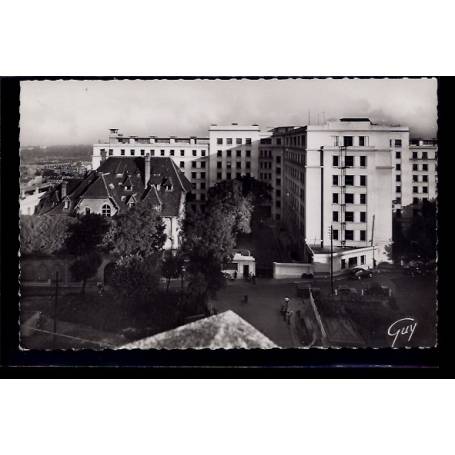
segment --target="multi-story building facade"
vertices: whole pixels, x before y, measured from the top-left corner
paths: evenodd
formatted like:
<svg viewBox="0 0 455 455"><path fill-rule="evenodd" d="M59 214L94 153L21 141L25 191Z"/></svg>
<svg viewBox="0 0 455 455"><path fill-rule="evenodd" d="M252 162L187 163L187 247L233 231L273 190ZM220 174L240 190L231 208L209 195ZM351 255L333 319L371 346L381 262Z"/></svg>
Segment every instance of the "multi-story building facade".
<svg viewBox="0 0 455 455"><path fill-rule="evenodd" d="M297 240L304 257L326 251L330 245L332 236L341 269L355 265L373 265L374 261L388 260L387 247L392 240L392 210L394 175L394 163L392 152L396 150L407 151L409 147L409 128L400 126L375 125L367 118L345 118L338 121L330 121L322 125L312 125L290 129L284 135L284 177L282 218ZM355 250L359 250L359 255L355 256Z"/></svg>

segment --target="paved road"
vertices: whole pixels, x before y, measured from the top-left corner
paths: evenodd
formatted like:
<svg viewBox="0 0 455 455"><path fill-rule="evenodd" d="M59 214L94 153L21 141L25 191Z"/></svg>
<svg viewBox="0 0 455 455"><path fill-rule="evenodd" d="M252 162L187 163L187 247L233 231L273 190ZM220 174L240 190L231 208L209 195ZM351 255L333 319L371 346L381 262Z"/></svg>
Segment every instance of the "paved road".
<svg viewBox="0 0 455 455"><path fill-rule="evenodd" d="M285 321L280 312L280 308L284 297L288 296L292 300L296 300L295 293L295 286L289 282L285 282L269 279L262 279L258 278L255 285L239 280L235 282L229 282L226 288L219 293L217 299L212 301L219 312L231 309L247 321L281 347L296 347L296 337L295 332L291 332L290 327ZM243 296L248 294L248 303L242 303ZM296 327L293 322L291 327Z"/></svg>

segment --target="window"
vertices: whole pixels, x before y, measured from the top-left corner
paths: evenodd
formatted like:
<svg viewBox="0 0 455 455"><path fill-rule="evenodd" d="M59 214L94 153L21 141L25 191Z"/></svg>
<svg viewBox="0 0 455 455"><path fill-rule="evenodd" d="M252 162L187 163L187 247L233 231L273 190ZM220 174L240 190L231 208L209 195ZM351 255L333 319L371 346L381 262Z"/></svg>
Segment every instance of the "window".
<svg viewBox="0 0 455 455"><path fill-rule="evenodd" d="M412 168L414 172L415 171L418 171L418 165L417 164L413 164Z"/></svg>
<svg viewBox="0 0 455 455"><path fill-rule="evenodd" d="M413 175L413 180L412 178L413 182L418 182L418 176L417 175Z"/></svg>
<svg viewBox="0 0 455 455"><path fill-rule="evenodd" d="M401 205L401 197L397 197L395 201L397 205Z"/></svg>
<svg viewBox="0 0 455 455"><path fill-rule="evenodd" d="M109 149L109 156L112 156L113 154L113 149Z"/></svg>
<svg viewBox="0 0 455 455"><path fill-rule="evenodd" d="M339 147L339 136L332 136L333 140L333 145L337 147L338 145Z"/></svg>
<svg viewBox="0 0 455 455"><path fill-rule="evenodd" d="M180 156L185 156L185 150L180 150Z"/></svg>
<svg viewBox="0 0 455 455"><path fill-rule="evenodd" d="M336 240L338 240L339 236L338 235L338 231L337 229L333 229L332 231L333 235L333 239Z"/></svg>
<svg viewBox="0 0 455 455"><path fill-rule="evenodd" d="M102 207L102 215L105 216L110 217L111 215L111 209L110 205L106 204L105 203Z"/></svg>
<svg viewBox="0 0 455 455"><path fill-rule="evenodd" d="M180 161L180 168L184 168L185 166L185 162L184 161Z"/></svg>
<svg viewBox="0 0 455 455"><path fill-rule="evenodd" d="M277 138L276 140L276 144L278 145L282 145L280 144L282 143L281 138Z"/></svg>
<svg viewBox="0 0 455 455"><path fill-rule="evenodd" d="M251 145L252 143L252 139L250 138L246 138L245 141L246 145Z"/></svg>
<svg viewBox="0 0 455 455"><path fill-rule="evenodd" d="M397 174L395 177L396 182L401 182L401 175Z"/></svg>
<svg viewBox="0 0 455 455"><path fill-rule="evenodd" d="M366 241L366 231L364 230L360 230L360 240L362 241Z"/></svg>
<svg viewBox="0 0 455 455"><path fill-rule="evenodd" d="M356 267L358 264L358 258L356 257L352 257L348 259L348 266L349 268L354 267Z"/></svg>
<svg viewBox="0 0 455 455"><path fill-rule="evenodd" d="M231 138L226 138L226 144L228 145L232 145L233 141L233 139Z"/></svg>
<svg viewBox="0 0 455 455"><path fill-rule="evenodd" d="M222 157L222 150L218 150L217 153L217 157Z"/></svg>
<svg viewBox="0 0 455 455"><path fill-rule="evenodd" d="M223 139L221 138L217 138L217 143L218 145L222 145L223 143Z"/></svg>
<svg viewBox="0 0 455 455"><path fill-rule="evenodd" d="M236 138L236 143L237 145L241 145L242 143L242 138Z"/></svg>
<svg viewBox="0 0 455 455"><path fill-rule="evenodd" d="M236 150L236 155L237 157L241 157L241 150Z"/></svg>
<svg viewBox="0 0 455 455"><path fill-rule="evenodd" d="M281 202L278 200L277 199L275 206L276 204L276 208L280 208L281 206Z"/></svg>
<svg viewBox="0 0 455 455"><path fill-rule="evenodd" d="M367 157L365 156L360 156L360 167L367 167Z"/></svg>
<svg viewBox="0 0 455 455"><path fill-rule="evenodd" d="M246 162L246 168L249 169L251 168L251 162L247 161L249 162ZM278 172L278 169L277 170Z"/></svg>
<svg viewBox="0 0 455 455"><path fill-rule="evenodd" d="M365 265L366 260L366 256L365 255L361 255L360 260L361 258L361 265Z"/></svg>
<svg viewBox="0 0 455 455"><path fill-rule="evenodd" d="M365 223L366 221L366 212L360 212L360 222Z"/></svg>
<svg viewBox="0 0 455 455"><path fill-rule="evenodd" d="M241 169L241 162L236 162L236 169Z"/></svg>
<svg viewBox="0 0 455 455"><path fill-rule="evenodd" d="M197 156L197 150L192 150L192 154L193 156Z"/></svg>
<svg viewBox="0 0 455 455"><path fill-rule="evenodd" d="M206 177L206 173L205 172L201 172L200 174L200 178L203 179L207 178Z"/></svg>
<svg viewBox="0 0 455 455"><path fill-rule="evenodd" d="M88 207L86 207L85 210L85 214L87 215L91 213L91 209Z"/></svg>
<svg viewBox="0 0 455 455"><path fill-rule="evenodd" d="M222 163L221 162L217 162L217 169L221 169L222 167Z"/></svg>
<svg viewBox="0 0 455 455"><path fill-rule="evenodd" d="M191 177L192 179L196 179L197 177L197 173L195 172L191 172Z"/></svg>
<svg viewBox="0 0 455 455"><path fill-rule="evenodd" d="M155 156L155 151L156 150L152 149L150 151L151 156Z"/></svg>
<svg viewBox="0 0 455 455"><path fill-rule="evenodd" d="M281 185L281 180L282 179L278 178L276 180L276 185L279 186Z"/></svg>
<svg viewBox="0 0 455 455"><path fill-rule="evenodd" d="M401 152L397 151L395 154L396 159L401 159Z"/></svg>
<svg viewBox="0 0 455 455"><path fill-rule="evenodd" d="M205 182L201 182L200 187L201 189L205 190L206 188L206 184ZM202 179L202 174L201 177Z"/></svg>
<svg viewBox="0 0 455 455"><path fill-rule="evenodd" d="M232 173L228 172L226 174L226 179L229 180L231 179L231 174Z"/></svg>
<svg viewBox="0 0 455 455"><path fill-rule="evenodd" d="M346 230L345 233L345 239L348 240L353 240L354 238L354 231L352 230Z"/></svg>
<svg viewBox="0 0 455 455"><path fill-rule="evenodd" d="M354 157L352 156L346 156L345 159L345 167L353 167L354 165Z"/></svg>
<svg viewBox="0 0 455 455"><path fill-rule="evenodd" d="M246 150L246 157L249 158L251 157L251 150ZM279 158L278 156L277 158Z"/></svg>
<svg viewBox="0 0 455 455"><path fill-rule="evenodd" d="M232 151L230 150L228 150L226 151L227 157L231 157L232 155Z"/></svg>
<svg viewBox="0 0 455 455"><path fill-rule="evenodd" d="M346 261L345 259L341 259L341 269L345 269L346 267Z"/></svg>
<svg viewBox="0 0 455 455"><path fill-rule="evenodd" d="M345 185L348 186L353 186L354 184L354 176L352 175L346 175L345 178Z"/></svg>
<svg viewBox="0 0 455 455"><path fill-rule="evenodd" d="M338 193L333 193L332 196L332 203L337 204L338 204L339 200L339 196Z"/></svg>
<svg viewBox="0 0 455 455"><path fill-rule="evenodd" d="M361 175L360 178L360 186L366 186L367 182L367 176L363 175Z"/></svg>
<svg viewBox="0 0 455 455"><path fill-rule="evenodd" d="M201 163L201 168L204 169L206 168L206 163L207 162L203 161Z"/></svg>
<svg viewBox="0 0 455 455"><path fill-rule="evenodd" d="M332 163L333 167L338 167L339 165L339 157L335 155L331 158L333 158L333 162Z"/></svg>
<svg viewBox="0 0 455 455"><path fill-rule="evenodd" d="M217 174L217 180L221 180L222 178L222 174L223 173L219 172Z"/></svg>
<svg viewBox="0 0 455 455"><path fill-rule="evenodd" d="M338 177L337 175L333 175L332 178L332 182L333 186L338 186Z"/></svg>
<svg viewBox="0 0 455 455"><path fill-rule="evenodd" d="M354 202L354 194L352 193L346 193L345 196L345 203L348 204L353 204Z"/></svg>
<svg viewBox="0 0 455 455"><path fill-rule="evenodd" d="M368 146L368 137L366 136L359 136L359 146Z"/></svg>
<svg viewBox="0 0 455 455"><path fill-rule="evenodd" d="M343 139L343 145L346 146L352 146L353 144L353 136L344 136Z"/></svg>
<svg viewBox="0 0 455 455"><path fill-rule="evenodd" d="M428 159L428 152L422 152L422 159L426 159L424 160Z"/></svg>
<svg viewBox="0 0 455 455"><path fill-rule="evenodd" d="M418 187L417 186L413 186L413 193L418 193Z"/></svg>
<svg viewBox="0 0 455 455"><path fill-rule="evenodd" d="M338 222L339 218L339 212L337 211L333 211L332 216L332 221L337 222Z"/></svg>
<svg viewBox="0 0 455 455"><path fill-rule="evenodd" d="M173 156L175 155L175 150L171 149L170 151L170 155Z"/></svg>
<svg viewBox="0 0 455 455"><path fill-rule="evenodd" d="M402 142L401 139L395 139L395 147L397 148L402 146Z"/></svg>
<svg viewBox="0 0 455 455"><path fill-rule="evenodd" d="M121 149L121 155L124 156L125 154L125 149Z"/></svg>
<svg viewBox="0 0 455 455"><path fill-rule="evenodd" d="M191 162L191 167L194 168L196 168L197 167L197 163L194 161Z"/></svg>
<svg viewBox="0 0 455 455"><path fill-rule="evenodd" d="M206 155L206 151L205 150L201 150L201 156L205 157Z"/></svg>
<svg viewBox="0 0 455 455"><path fill-rule="evenodd" d="M193 182L192 184L191 182L192 189L197 189L197 184Z"/></svg>
<svg viewBox="0 0 455 455"><path fill-rule="evenodd" d="M427 186L424 186L422 187L423 193L428 193L428 187Z"/></svg>
<svg viewBox="0 0 455 455"><path fill-rule="evenodd" d="M399 186L396 186L396 193L401 193L401 185L397 185Z"/></svg>
<svg viewBox="0 0 455 455"><path fill-rule="evenodd" d="M413 152L412 158L414 159L418 159L418 153L417 152Z"/></svg>
<svg viewBox="0 0 455 455"><path fill-rule="evenodd" d="M397 171L401 171L401 164L396 164L396 169Z"/></svg>
<svg viewBox="0 0 455 455"><path fill-rule="evenodd" d="M428 182L428 175L423 175L422 178L423 183L424 182Z"/></svg>
<svg viewBox="0 0 455 455"><path fill-rule="evenodd" d="M366 195L367 194L364 193L360 194L360 204L364 204L362 205L366 204Z"/></svg>
<svg viewBox="0 0 455 455"><path fill-rule="evenodd" d="M133 149L130 150L130 155L133 156L135 155L135 150Z"/></svg>
<svg viewBox="0 0 455 455"><path fill-rule="evenodd" d="M350 211L346 211L348 212L345 212L345 221L348 222L354 222L354 212Z"/></svg>
<svg viewBox="0 0 455 455"><path fill-rule="evenodd" d="M205 194L201 194L200 196L200 200L203 201L205 201L206 197Z"/></svg>
<svg viewBox="0 0 455 455"><path fill-rule="evenodd" d="M424 171L428 171L428 164L423 164L422 167L423 172Z"/></svg>

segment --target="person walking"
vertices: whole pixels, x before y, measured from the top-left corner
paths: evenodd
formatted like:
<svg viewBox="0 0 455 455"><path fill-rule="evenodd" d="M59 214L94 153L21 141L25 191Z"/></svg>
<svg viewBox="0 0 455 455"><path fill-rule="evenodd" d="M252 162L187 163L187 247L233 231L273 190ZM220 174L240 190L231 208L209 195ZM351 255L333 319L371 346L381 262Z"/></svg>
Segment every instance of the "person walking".
<svg viewBox="0 0 455 455"><path fill-rule="evenodd" d="M294 311L290 308L289 307L286 313L286 321L289 326L291 322L291 320L292 316L293 318Z"/></svg>
<svg viewBox="0 0 455 455"><path fill-rule="evenodd" d="M253 285L256 285L256 278L255 274L252 274L252 281Z"/></svg>
<svg viewBox="0 0 455 455"><path fill-rule="evenodd" d="M281 307L281 314L282 314L285 319L288 310L289 302L289 298L287 297L285 297Z"/></svg>

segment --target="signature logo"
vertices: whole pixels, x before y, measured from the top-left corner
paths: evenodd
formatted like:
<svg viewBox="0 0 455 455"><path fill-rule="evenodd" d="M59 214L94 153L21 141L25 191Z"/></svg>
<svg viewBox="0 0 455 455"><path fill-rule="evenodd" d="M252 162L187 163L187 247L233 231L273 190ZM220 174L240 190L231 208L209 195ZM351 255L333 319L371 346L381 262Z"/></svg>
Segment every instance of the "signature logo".
<svg viewBox="0 0 455 455"><path fill-rule="evenodd" d="M417 322L412 318L407 318L403 318L396 321L389 326L387 333L389 336L394 337L392 344L392 348L395 347L395 344L400 337L408 336L408 342L410 342L417 326Z"/></svg>

